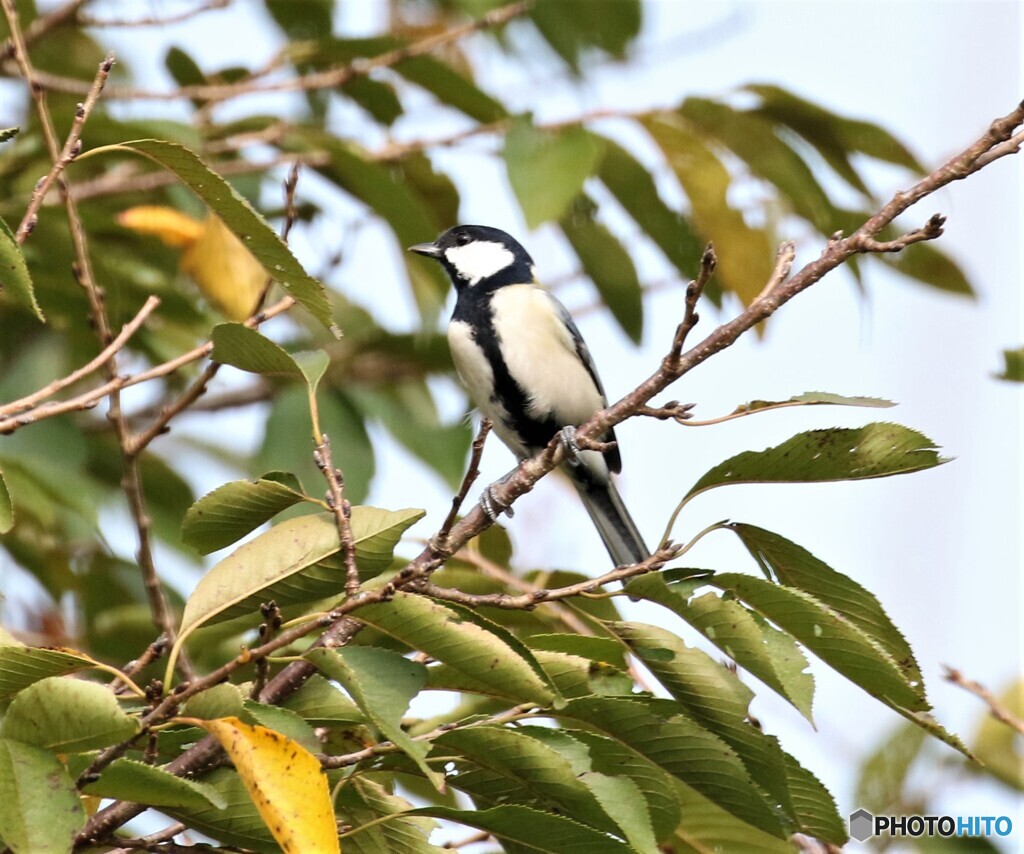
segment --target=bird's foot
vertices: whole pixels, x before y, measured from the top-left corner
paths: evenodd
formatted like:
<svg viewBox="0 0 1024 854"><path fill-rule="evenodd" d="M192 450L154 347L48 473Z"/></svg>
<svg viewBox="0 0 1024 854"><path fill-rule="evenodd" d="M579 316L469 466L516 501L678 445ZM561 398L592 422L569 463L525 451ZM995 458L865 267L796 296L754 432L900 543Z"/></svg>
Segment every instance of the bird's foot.
<svg viewBox="0 0 1024 854"><path fill-rule="evenodd" d="M496 523L503 512L511 519L514 515L513 507L503 505L497 500L493 493L492 488L489 486L483 490L479 503L483 511L492 523Z"/></svg>
<svg viewBox="0 0 1024 854"><path fill-rule="evenodd" d="M558 432L559 440L566 452L569 464L575 467L583 464L583 460L581 456L582 450L576 436L577 431L575 427L571 425L567 425Z"/></svg>

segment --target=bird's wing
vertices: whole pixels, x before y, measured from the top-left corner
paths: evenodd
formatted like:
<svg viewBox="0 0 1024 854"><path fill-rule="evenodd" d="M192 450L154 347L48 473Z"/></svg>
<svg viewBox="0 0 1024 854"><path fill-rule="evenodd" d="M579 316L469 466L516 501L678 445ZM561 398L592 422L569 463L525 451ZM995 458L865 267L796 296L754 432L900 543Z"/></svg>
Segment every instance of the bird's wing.
<svg viewBox="0 0 1024 854"><path fill-rule="evenodd" d="M570 340L577 356L586 369L600 394L603 405L607 407L607 397L595 364L586 343L568 310L557 298L547 291L543 291L547 297L553 304L562 323L569 334ZM605 461L611 471L618 474L621 470L621 456L617 445L604 453ZM616 441L614 429L610 429L605 435L603 440L612 442Z"/></svg>

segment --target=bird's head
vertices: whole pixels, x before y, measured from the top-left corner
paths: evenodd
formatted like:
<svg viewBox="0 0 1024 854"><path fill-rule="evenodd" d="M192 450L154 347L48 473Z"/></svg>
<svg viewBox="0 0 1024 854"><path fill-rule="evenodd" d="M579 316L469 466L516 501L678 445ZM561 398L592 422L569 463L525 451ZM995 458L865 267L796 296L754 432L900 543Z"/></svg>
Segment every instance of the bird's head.
<svg viewBox="0 0 1024 854"><path fill-rule="evenodd" d="M534 264L528 253L514 238L499 229L481 225L458 225L441 234L435 242L419 244L409 247L409 251L436 259L445 269L458 291L484 284L489 289L505 285L529 283L534 280Z"/></svg>

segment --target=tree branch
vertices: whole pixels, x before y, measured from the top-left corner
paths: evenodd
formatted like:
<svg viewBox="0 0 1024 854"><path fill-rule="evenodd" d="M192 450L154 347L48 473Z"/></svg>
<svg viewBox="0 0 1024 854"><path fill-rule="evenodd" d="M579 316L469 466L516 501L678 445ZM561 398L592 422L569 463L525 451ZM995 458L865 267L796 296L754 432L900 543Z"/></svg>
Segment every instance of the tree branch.
<svg viewBox="0 0 1024 854"><path fill-rule="evenodd" d="M965 677L959 670L946 666L944 676L951 683L973 694L986 704L992 717L1024 735L1024 720L1014 714L996 697L984 686L978 682Z"/></svg>

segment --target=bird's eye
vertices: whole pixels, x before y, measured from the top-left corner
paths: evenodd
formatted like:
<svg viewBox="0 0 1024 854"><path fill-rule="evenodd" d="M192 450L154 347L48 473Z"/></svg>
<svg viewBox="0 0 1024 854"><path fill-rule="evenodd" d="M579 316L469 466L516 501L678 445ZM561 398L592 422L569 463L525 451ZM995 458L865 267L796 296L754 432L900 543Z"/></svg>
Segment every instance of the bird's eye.
<svg viewBox="0 0 1024 854"><path fill-rule="evenodd" d="M471 236L464 232L460 232L455 237L455 241L457 245L462 246L467 245L471 240Z"/></svg>

